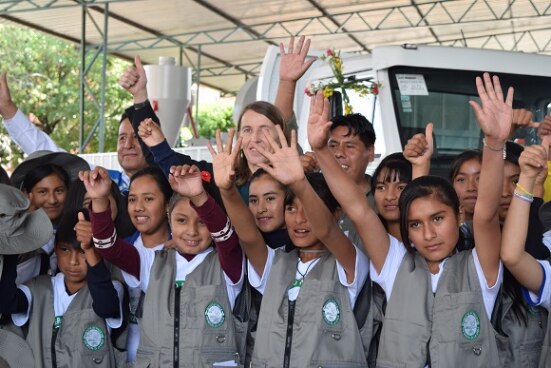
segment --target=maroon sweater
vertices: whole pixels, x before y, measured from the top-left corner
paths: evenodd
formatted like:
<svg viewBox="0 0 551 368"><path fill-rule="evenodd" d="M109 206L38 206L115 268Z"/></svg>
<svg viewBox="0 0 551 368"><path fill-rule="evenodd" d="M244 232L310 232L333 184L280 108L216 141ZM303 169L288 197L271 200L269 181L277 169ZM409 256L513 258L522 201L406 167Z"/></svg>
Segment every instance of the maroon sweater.
<svg viewBox="0 0 551 368"><path fill-rule="evenodd" d="M139 279L140 273L140 260L139 253L135 247L119 237L117 237L113 246L105 249L95 248L101 256L127 273ZM234 230L232 235L225 241L214 241L217 250L222 269L232 282L235 283L239 281L241 277L243 261L243 255L237 235ZM214 233L221 231L225 226L227 222L227 216L221 207L209 196L208 200L200 207L191 206L196 210L198 215L208 228L209 232ZM109 209L103 212L96 213L90 210L90 218L92 225L93 236L97 239L107 239L111 237L114 231L114 226L111 216L111 210ZM194 255L177 253L189 260L193 259Z"/></svg>

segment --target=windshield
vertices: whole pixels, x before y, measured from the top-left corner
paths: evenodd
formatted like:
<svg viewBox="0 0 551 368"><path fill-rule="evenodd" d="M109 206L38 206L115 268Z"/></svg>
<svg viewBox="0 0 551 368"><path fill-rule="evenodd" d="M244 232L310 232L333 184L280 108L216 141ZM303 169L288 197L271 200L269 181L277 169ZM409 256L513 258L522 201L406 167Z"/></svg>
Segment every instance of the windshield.
<svg viewBox="0 0 551 368"><path fill-rule="evenodd" d="M435 149L436 155L454 155L470 148L480 148L482 138L473 112L467 101L478 100L474 77L483 75L481 71L464 71L409 67L394 67L389 70L393 99L402 145L415 134L424 131L426 124L431 121L434 125ZM535 121L542 121L545 115L551 113L551 78L500 73L499 75L504 92L510 85L515 88L513 108L525 108L532 111ZM533 129L521 129L512 136L521 143L530 144L537 143L537 132Z"/></svg>

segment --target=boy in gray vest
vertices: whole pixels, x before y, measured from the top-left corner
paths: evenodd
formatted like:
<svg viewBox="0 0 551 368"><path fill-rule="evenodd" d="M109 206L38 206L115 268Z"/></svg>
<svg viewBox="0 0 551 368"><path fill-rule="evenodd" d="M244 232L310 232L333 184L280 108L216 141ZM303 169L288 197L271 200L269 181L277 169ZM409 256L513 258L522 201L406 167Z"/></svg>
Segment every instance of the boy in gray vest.
<svg viewBox="0 0 551 368"><path fill-rule="evenodd" d="M94 252L91 242L91 228L83 214L70 209L62 217L58 226L55 239L55 251L60 272L55 276L39 276L23 285L15 286L17 256L6 256L0 287L8 293L0 301L0 312L11 315L13 321L16 326L26 326L26 339L33 352L36 367L116 367L116 358L110 335L111 329L119 328L122 323L122 313L121 302L123 294L122 284L111 280L110 274L103 261Z"/></svg>

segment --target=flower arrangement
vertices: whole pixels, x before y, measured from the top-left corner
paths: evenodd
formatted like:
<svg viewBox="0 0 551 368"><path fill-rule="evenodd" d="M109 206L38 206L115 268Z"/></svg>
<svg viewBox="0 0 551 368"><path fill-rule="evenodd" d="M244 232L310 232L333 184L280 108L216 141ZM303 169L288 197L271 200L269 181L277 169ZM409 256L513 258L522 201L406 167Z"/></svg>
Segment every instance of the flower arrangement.
<svg viewBox="0 0 551 368"><path fill-rule="evenodd" d="M317 91L321 90L325 98L331 98L336 88L341 90L345 113L347 115L353 113L353 110L346 90L351 89L357 92L361 98L370 94L376 95L379 93L379 89L382 85L380 83L351 79L346 80L343 71L343 62L340 56L340 51L336 51L333 49L327 49L324 55L320 55L320 59L328 63L333 73L334 77L329 83L320 82L316 85L309 84L305 89L305 93L309 96L314 96Z"/></svg>

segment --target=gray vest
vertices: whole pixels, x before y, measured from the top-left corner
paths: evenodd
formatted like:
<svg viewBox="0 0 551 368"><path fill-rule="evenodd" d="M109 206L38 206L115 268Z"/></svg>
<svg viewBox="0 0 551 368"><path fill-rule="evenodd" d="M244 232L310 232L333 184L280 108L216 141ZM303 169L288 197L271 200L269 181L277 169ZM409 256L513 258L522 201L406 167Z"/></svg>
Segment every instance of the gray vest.
<svg viewBox="0 0 551 368"><path fill-rule="evenodd" d="M295 309L292 327L292 342L290 346L290 367L366 367L367 363L362 341L349 299L348 290L339 281L334 257L328 254L322 256L318 264L306 275L295 303ZM297 250L287 253L276 250L273 263L261 305L254 350L251 363L251 367L282 367L285 354L289 312L288 289L294 283L298 256Z"/></svg>
<svg viewBox="0 0 551 368"><path fill-rule="evenodd" d="M496 302L492 319L493 326L500 332L498 343L499 350L504 362L504 367L510 367L537 368L539 362L547 324L548 314L546 310L540 307L534 307L528 306L526 315L527 323L526 325L518 320L512 311L513 299L504 292L503 287L500 296Z"/></svg>
<svg viewBox="0 0 551 368"><path fill-rule="evenodd" d="M548 318L546 332L543 344L541 351L541 355L539 364L539 368L546 368L551 367L551 313L549 313Z"/></svg>
<svg viewBox="0 0 551 368"><path fill-rule="evenodd" d="M92 299L87 286L84 286L73 299L64 315L55 340L55 355L58 368L65 367L69 368L78 367L115 367L115 355L113 350L109 333L104 319L96 315L92 307ZM26 283L32 293L33 299L28 326L27 340L33 351L37 368L52 367L52 342L54 319L55 321L53 290L50 276L40 276Z"/></svg>
<svg viewBox="0 0 551 368"><path fill-rule="evenodd" d="M227 294L225 279L216 251L212 251L194 271L187 275L185 282L177 295L175 285L176 270L175 249L156 251L143 307L143 317L139 319L140 333L140 345L138 349L136 366L161 367L173 366L176 340L178 357L180 367L198 367L209 366L215 362L233 360L239 362L244 357L246 326L234 319ZM179 298L180 314L175 315L175 302ZM179 324L179 330L175 329L175 323Z"/></svg>
<svg viewBox="0 0 551 368"><path fill-rule="evenodd" d="M398 271L391 296L387 306L381 337L377 363L377 367L423 367L428 362L432 368L449 367L501 367L500 358L496 341L496 334L486 313L476 270L471 252L460 252L447 260L435 294L432 293L430 273L425 260L418 254L413 255L409 253L405 255Z"/></svg>

